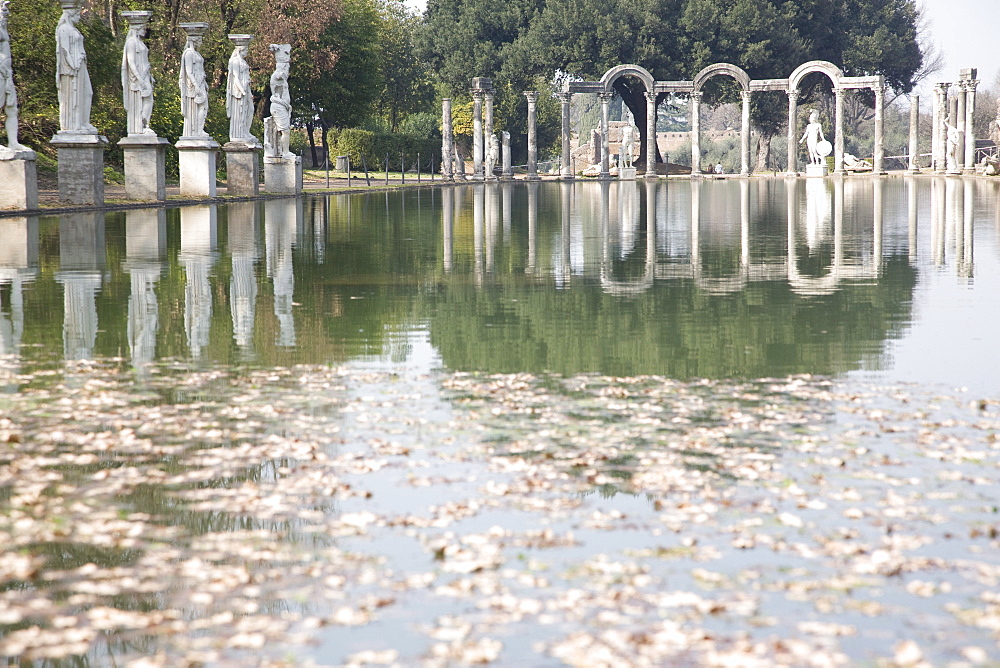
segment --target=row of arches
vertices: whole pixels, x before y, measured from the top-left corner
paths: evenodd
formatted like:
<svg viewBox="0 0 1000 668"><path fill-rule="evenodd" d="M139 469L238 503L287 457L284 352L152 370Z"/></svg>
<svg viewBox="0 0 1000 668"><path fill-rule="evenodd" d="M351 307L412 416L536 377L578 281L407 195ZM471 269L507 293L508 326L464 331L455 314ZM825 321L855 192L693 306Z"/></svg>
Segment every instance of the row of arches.
<svg viewBox="0 0 1000 668"><path fill-rule="evenodd" d="M638 65L624 64L611 68L597 81L570 81L561 97L563 118L561 175L571 177L569 122L570 107L573 93L597 93L601 101L601 178L610 178L609 112L615 82L628 75L642 82L646 92L645 164L647 177L655 177L656 146L655 142L657 97L661 94L687 94L691 101L691 133L692 175L700 175L700 106L705 84L715 76L729 76L739 84L742 101L741 144L741 174L750 174L750 103L753 92L784 91L788 97L788 155L787 174L797 175L796 145L797 107L800 83L810 74L821 73L831 80L835 97L834 168L837 173L844 173L843 107L846 90L870 88L875 96L875 141L873 167L875 173L883 173L883 124L885 85L883 76L848 77L839 67L828 61L815 60L801 64L785 79L752 79L741 67L728 63L717 63L704 68L690 81L657 81L648 70Z"/></svg>

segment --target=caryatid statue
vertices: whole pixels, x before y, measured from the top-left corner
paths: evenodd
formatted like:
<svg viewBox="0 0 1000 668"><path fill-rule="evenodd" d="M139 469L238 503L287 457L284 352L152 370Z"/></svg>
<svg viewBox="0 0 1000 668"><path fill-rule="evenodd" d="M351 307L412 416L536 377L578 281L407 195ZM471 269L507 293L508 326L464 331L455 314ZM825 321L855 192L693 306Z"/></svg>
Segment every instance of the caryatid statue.
<svg viewBox="0 0 1000 668"><path fill-rule="evenodd" d="M60 132L66 132L82 134L97 134L96 128L90 124L90 117L93 93L87 65L87 58L84 47L84 37L75 25L80 21L82 0L61 0L62 14L56 29L56 53L57 59L56 74L58 93L60 124Z"/></svg>
<svg viewBox="0 0 1000 668"><path fill-rule="evenodd" d="M129 22L129 30L124 45L121 70L124 106L126 111L128 135L155 134L150 125L153 103L153 79L149 62L148 49L142 38L146 36L147 24L153 12L145 11L126 11L121 14Z"/></svg>
<svg viewBox="0 0 1000 668"><path fill-rule="evenodd" d="M251 133L251 127L254 111L254 105L251 89L251 80L250 67L246 60L248 45L253 36L246 34L229 34L229 38L235 46L228 63L227 96L226 109L230 122L229 138L231 142L240 142L257 145L257 140Z"/></svg>
<svg viewBox="0 0 1000 668"><path fill-rule="evenodd" d="M8 27L9 1L3 0L0 4L0 100L6 117L5 124L7 136L7 147L11 150L27 150L18 140L18 113L17 98L13 78L13 74Z"/></svg>
<svg viewBox="0 0 1000 668"><path fill-rule="evenodd" d="M208 110L208 88L204 66L204 59L198 50L202 42L202 37L209 27L207 23L184 23L179 25L187 33L187 42L181 58L179 81L181 100L181 109L184 121L182 137L187 138L209 138L204 128Z"/></svg>
<svg viewBox="0 0 1000 668"><path fill-rule="evenodd" d="M270 110L271 116L265 120L265 156L288 158L295 157L290 150L291 101L288 83L288 78L290 66L290 54L291 46L287 44L271 44L269 48L275 56L275 70L270 78L271 97L270 102Z"/></svg>

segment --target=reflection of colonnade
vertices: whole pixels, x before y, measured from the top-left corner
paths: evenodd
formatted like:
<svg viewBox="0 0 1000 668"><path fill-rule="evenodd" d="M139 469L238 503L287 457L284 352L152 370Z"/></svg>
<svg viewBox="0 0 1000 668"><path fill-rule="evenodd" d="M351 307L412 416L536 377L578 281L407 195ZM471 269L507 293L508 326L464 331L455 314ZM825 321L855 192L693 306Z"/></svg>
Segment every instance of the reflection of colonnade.
<svg viewBox="0 0 1000 668"><path fill-rule="evenodd" d="M882 269L886 183L876 179L854 180L835 178L789 182L744 180L671 182L563 182L556 191L528 183L521 192L525 198L512 209L499 203L505 197L492 197L486 185L453 188L442 207L446 272L454 272L455 221L463 212L453 198L467 188L472 188L474 275L477 286L496 265L493 256L500 244L499 230L488 222L510 214L519 223L517 235L525 234L524 272L543 280L549 278L560 288L569 286L576 278L598 280L606 292L620 295L642 293L659 280L691 280L705 294L734 293L757 281L783 281L798 295L825 295L838 291L844 281L876 281ZM902 218L893 200L893 220L907 220L902 230L893 229L889 252L916 254L916 203L905 200ZM781 236L774 236L774 211L784 212ZM555 192L558 198L539 202ZM503 236L503 245L511 243L509 235ZM754 225L764 225L754 234Z"/></svg>
<svg viewBox="0 0 1000 668"><path fill-rule="evenodd" d="M23 295L25 284L34 280L39 270L39 234L37 217L0 218L0 239L4 240L0 248L0 296L4 286L10 286L9 301L5 305L0 297L0 356L15 355L19 353L24 327L24 312Z"/></svg>
<svg viewBox="0 0 1000 668"><path fill-rule="evenodd" d="M931 183L931 242L933 263L938 266L945 266L949 249L953 250L957 276L970 282L974 275L974 235L975 189L984 185L973 179L960 179L941 177L934 177Z"/></svg>
<svg viewBox="0 0 1000 668"><path fill-rule="evenodd" d="M656 119L658 102L665 96L676 94L688 95L690 100L692 176L700 175L700 104L705 83L717 74L732 77L740 87L742 104L741 123L741 175L750 174L750 105L753 92L784 91L788 98L788 175L797 175L797 107L800 85L806 76L821 72L831 80L835 97L835 121L834 140L835 172L844 173L844 141L843 134L844 96L849 89L869 88L875 95L874 173L883 173L883 124L885 100L885 84L883 76L847 77L839 67L827 61L810 61L797 67L787 79L752 80L742 68L728 63L718 63L706 67L690 81L656 81L647 69L631 64L619 65L608 70L599 81L589 82L582 81L568 82L565 93L560 96L563 118L567 118L573 93L597 93L601 101L601 142L600 179L610 178L609 107L613 96L615 81L626 76L635 77L643 83L646 93L646 139L645 172L647 177L655 177L656 151ZM570 141L568 124L563 123L561 174L570 173L568 146Z"/></svg>
<svg viewBox="0 0 1000 668"><path fill-rule="evenodd" d="M98 325L96 296L102 285L102 279L106 261L104 214L100 212L66 214L61 216L59 229L60 245L60 270L56 275L56 281L64 286L64 322L63 327L64 357L68 360L90 359L93 355Z"/></svg>
<svg viewBox="0 0 1000 668"><path fill-rule="evenodd" d="M128 336L133 366L139 368L155 359L156 341L159 326L157 297L155 287L166 266L166 212L162 209L140 209L126 212L126 258L123 269L129 274L131 286L128 315Z"/></svg>

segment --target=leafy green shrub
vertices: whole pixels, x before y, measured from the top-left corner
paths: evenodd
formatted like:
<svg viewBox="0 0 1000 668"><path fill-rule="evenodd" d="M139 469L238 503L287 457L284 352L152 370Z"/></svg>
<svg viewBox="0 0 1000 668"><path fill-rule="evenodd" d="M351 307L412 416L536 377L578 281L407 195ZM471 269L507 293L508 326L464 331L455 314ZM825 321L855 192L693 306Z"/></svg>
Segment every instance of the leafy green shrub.
<svg viewBox="0 0 1000 668"><path fill-rule="evenodd" d="M414 167L418 153L425 170L433 153L438 160L440 149L440 140L423 135L377 132L355 128L348 128L337 131L331 130L327 137L334 155L349 155L354 168L361 168L363 157L370 169L383 169L388 154L390 169L395 170L399 168L401 154L408 169Z"/></svg>

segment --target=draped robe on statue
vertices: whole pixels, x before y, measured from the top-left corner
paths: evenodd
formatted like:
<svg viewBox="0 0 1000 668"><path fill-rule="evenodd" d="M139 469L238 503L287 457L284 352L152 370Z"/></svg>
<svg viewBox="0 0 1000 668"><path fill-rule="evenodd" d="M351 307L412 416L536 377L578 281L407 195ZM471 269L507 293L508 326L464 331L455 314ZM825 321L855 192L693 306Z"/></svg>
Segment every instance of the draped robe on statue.
<svg viewBox="0 0 1000 668"><path fill-rule="evenodd" d="M208 90L204 69L204 59L189 41L182 56L179 80L180 85L182 113L184 121L183 132L183 137L207 137L204 128L205 119L207 114Z"/></svg>
<svg viewBox="0 0 1000 668"><path fill-rule="evenodd" d="M64 12L56 31L57 55L57 80L61 131L90 132L96 133L96 129L90 124L90 116L93 92L88 70L83 36L69 17L69 12Z"/></svg>
<svg viewBox="0 0 1000 668"><path fill-rule="evenodd" d="M251 134L251 127L254 110L252 94L250 90L251 81L250 68L242 53L241 47L236 47L229 61L229 71L227 83L227 114L230 119L230 141L257 140Z"/></svg>

